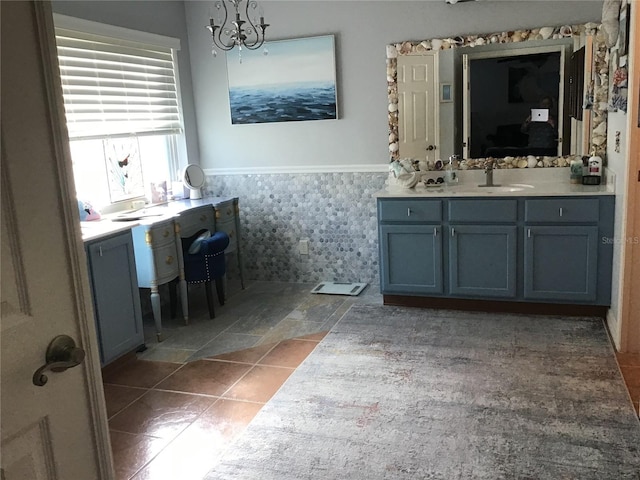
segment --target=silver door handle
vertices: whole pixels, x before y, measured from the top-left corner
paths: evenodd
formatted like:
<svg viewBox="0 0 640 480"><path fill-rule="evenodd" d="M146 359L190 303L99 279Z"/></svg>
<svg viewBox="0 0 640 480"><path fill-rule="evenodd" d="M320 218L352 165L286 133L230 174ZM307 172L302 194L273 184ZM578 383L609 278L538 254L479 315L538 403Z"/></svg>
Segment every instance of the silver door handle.
<svg viewBox="0 0 640 480"><path fill-rule="evenodd" d="M43 386L47 383L48 378L44 373L48 371L57 372L63 372L82 363L85 357L85 352L82 348L77 347L73 339L66 335L59 335L52 340L47 349L45 359L46 363L35 371L33 377L33 383L37 386Z"/></svg>

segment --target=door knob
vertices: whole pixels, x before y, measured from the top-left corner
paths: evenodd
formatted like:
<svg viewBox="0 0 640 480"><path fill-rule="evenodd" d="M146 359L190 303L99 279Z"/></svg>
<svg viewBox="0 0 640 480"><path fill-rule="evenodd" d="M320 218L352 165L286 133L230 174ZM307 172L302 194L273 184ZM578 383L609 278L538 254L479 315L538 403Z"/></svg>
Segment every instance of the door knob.
<svg viewBox="0 0 640 480"><path fill-rule="evenodd" d="M61 372L78 365L84 360L85 352L82 348L77 347L73 339L66 335L59 335L52 340L47 349L45 359L46 363L41 367L36 370L33 376L33 383L37 386L43 386L47 383L48 378L44 373L48 371Z"/></svg>

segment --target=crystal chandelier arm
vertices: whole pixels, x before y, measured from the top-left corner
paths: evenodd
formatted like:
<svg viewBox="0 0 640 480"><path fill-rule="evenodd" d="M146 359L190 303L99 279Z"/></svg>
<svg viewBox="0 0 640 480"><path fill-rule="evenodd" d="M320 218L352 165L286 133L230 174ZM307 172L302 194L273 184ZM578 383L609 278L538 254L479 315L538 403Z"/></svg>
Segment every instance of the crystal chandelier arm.
<svg viewBox="0 0 640 480"><path fill-rule="evenodd" d="M227 23L228 17L228 11L224 0L215 3L216 8L220 9L220 5L224 10L224 19L221 25L215 25L214 19L212 15L210 18L210 24L206 28L211 32L213 45L223 51L228 51L234 48L235 42L233 38L230 39L232 43L226 44L222 39L222 33Z"/></svg>
<svg viewBox="0 0 640 480"><path fill-rule="evenodd" d="M252 30L255 37L255 41L251 42L247 42L245 39L244 45L247 49L251 50L255 50L261 47L265 40L265 31L269 24L264 24L264 17L261 11L260 14L260 24L257 26L253 23L249 14L249 9L252 8L254 9L257 8L257 1L247 0L245 11L246 16L248 24L251 26L250 30ZM261 28L259 32L257 27Z"/></svg>

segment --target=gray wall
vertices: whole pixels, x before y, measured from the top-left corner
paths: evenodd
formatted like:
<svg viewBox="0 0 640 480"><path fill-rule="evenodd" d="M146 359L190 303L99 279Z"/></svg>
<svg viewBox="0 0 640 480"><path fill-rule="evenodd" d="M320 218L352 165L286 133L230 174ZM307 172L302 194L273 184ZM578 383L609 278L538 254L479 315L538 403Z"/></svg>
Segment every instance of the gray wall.
<svg viewBox="0 0 640 480"><path fill-rule="evenodd" d="M197 120L200 133L201 165L214 174L229 168L265 169L263 167L298 167L308 169L331 166L342 168L352 165L385 165L388 161L387 94L386 81L385 46L390 43L472 33L483 33L548 25L574 24L600 20L602 1L482 1L447 5L443 0L421 1L263 1L270 40L327 34L335 34L339 107L339 120L231 126L227 88L226 60L223 54L214 59L211 55L210 38L203 26L209 17L210 2L190 1L185 4L189 35ZM238 55L235 51L230 54L232 60Z"/></svg>
<svg viewBox="0 0 640 480"><path fill-rule="evenodd" d="M215 195L236 195L240 197L243 245L249 279L315 282L319 280L378 282L376 208L372 192L384 186L389 158L386 69L386 45L401 41L445 37L467 33L483 33L548 25L573 24L599 20L603 3L567 1L471 2L449 6L439 1L294 1L263 1L272 39L328 34L335 34L340 119L336 121L321 121L231 126L227 88L225 56L211 57L210 39L202 27L209 15L209 2L186 2L186 12L190 40L197 119L200 133L201 164L208 171L208 190ZM310 255L298 255L297 243L300 238L310 238ZM382 173L361 174L358 170ZM238 53L231 52L232 61Z"/></svg>
<svg viewBox="0 0 640 480"><path fill-rule="evenodd" d="M375 200L371 194L385 185L388 156L386 45L397 42L512 29L599 21L603 1L482 1L448 5L442 0L400 1L296 1L262 0L271 40L327 34L335 34L339 108L339 120L232 126L230 122L225 55L212 58L209 33L205 30L212 2L111 2L80 1L52 3L55 12L182 39L180 71L190 162L200 162L209 175L207 188L212 194L240 196L244 256L248 279L312 282L326 280L378 282ZM299 256L297 246L299 238L310 238L310 256Z"/></svg>

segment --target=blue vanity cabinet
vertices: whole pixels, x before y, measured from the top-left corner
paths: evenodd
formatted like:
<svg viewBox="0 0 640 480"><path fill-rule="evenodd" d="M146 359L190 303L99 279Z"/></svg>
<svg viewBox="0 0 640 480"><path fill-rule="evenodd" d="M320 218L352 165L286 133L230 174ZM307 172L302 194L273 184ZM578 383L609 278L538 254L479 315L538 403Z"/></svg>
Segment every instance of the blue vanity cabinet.
<svg viewBox="0 0 640 480"><path fill-rule="evenodd" d="M524 295L526 299L563 300L569 301L590 302L596 300L597 286L598 228L586 226L527 226L524 244L525 253L524 264Z"/></svg>
<svg viewBox="0 0 640 480"><path fill-rule="evenodd" d="M517 225L518 211L516 199L461 199L448 201L449 239L449 292L453 295L488 298L515 298L517 293Z"/></svg>
<svg viewBox="0 0 640 480"><path fill-rule="evenodd" d="M610 305L614 234L614 195L569 195L563 196L442 197L432 198L382 197L377 199L379 224L381 292L394 304L418 304L416 297L430 297L426 305L450 305L455 308L462 300L473 306L477 301L494 300L530 305L534 303L568 307L577 305L601 308ZM439 297L451 303L436 302ZM403 295L414 298L402 300Z"/></svg>
<svg viewBox="0 0 640 480"><path fill-rule="evenodd" d="M482 297L487 298L512 298L516 297L517 279L517 227L500 225L453 225L448 228L450 232L449 245L449 292L454 295Z"/></svg>
<svg viewBox="0 0 640 480"><path fill-rule="evenodd" d="M85 247L88 261L89 277L92 294L102 365L105 365L144 344L141 309L136 274L136 266L131 231L127 230L101 239L86 242Z"/></svg>
<svg viewBox="0 0 640 480"><path fill-rule="evenodd" d="M442 260L443 256L442 239L442 201L422 200L379 199L378 208L381 273L381 291L385 293L430 294L442 294L443 289Z"/></svg>
<svg viewBox="0 0 640 480"><path fill-rule="evenodd" d="M600 265L600 256L608 257L608 248L600 239L608 235L613 225L613 207L612 198L573 198L529 199L525 200L524 257L524 299L549 300L558 300L563 302L608 304L610 297L611 273L610 258ZM612 216L607 219L607 213Z"/></svg>

